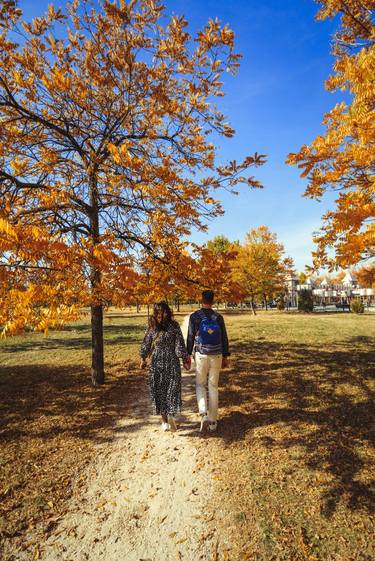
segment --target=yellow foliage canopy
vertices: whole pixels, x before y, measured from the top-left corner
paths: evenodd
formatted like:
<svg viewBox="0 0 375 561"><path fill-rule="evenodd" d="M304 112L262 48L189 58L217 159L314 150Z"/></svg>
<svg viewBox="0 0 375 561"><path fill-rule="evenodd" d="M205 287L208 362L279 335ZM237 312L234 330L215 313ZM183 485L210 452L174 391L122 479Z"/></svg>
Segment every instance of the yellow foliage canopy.
<svg viewBox="0 0 375 561"><path fill-rule="evenodd" d="M276 234L270 232L266 226L261 226L258 228L251 229L246 235L245 243L238 246L238 254L236 259L232 265L232 277L242 289L244 298L247 298L253 302L260 299L266 301L276 297L285 290L286 281L293 271L293 262L291 258L284 255L284 246L278 242Z"/></svg>
<svg viewBox="0 0 375 561"><path fill-rule="evenodd" d="M158 0L116 1L92 4L89 0L74 0L61 10L49 6L47 13L29 22L23 21L21 11L8 2L0 10L0 213L2 236L0 240L0 265L4 289L18 290L2 300L0 324L14 330L29 323L43 328L48 320L41 311L34 318L32 310L49 309L52 323L62 302L69 310L84 305L101 306L111 302L134 301L143 278L142 268L147 255L155 268L153 288L147 285L149 296L162 292L167 284L181 278L181 265L190 274L194 268L187 260L181 240L190 234L192 228L205 229L205 219L222 214L222 208L213 193L225 185L232 191L240 183L256 188L262 185L245 174L249 167L264 164L264 156L255 153L239 163L217 164L215 147L210 140L211 132L230 137L234 131L212 100L223 95L221 77L226 70L237 71L239 56L234 50L234 35L228 26L211 19L194 39L188 31L186 18L174 16L165 24L164 8ZM21 316L18 298L29 311Z"/></svg>
<svg viewBox="0 0 375 561"><path fill-rule="evenodd" d="M326 89L347 91L350 95L350 103L341 102L324 116L325 134L316 138L310 146L304 145L299 152L289 154L288 163L298 165L303 171L301 176L309 178L305 196L319 200L327 190L339 191L335 209L325 214L321 231L315 236L316 250L313 254L315 266L347 267L375 255L375 94L374 73L375 69L374 26L371 19L371 11L374 7L373 0L322 0L318 20L341 15L341 25L335 37L333 52L335 58L334 73L326 82ZM329 248L334 248L335 256L331 257Z"/></svg>

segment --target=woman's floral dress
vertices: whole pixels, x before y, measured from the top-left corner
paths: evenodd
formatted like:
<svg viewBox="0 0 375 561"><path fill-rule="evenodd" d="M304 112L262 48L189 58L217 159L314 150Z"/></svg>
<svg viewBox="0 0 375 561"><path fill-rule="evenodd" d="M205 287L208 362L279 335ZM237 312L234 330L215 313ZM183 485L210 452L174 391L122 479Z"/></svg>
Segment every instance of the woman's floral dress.
<svg viewBox="0 0 375 561"><path fill-rule="evenodd" d="M157 330L150 328L146 332L141 347L140 355L143 360L151 355L151 361L149 373L149 384L151 397L155 414L165 414L174 415L181 410L181 375L180 358L184 361L188 358L188 355L182 333L179 325L176 321L171 321L165 330Z"/></svg>

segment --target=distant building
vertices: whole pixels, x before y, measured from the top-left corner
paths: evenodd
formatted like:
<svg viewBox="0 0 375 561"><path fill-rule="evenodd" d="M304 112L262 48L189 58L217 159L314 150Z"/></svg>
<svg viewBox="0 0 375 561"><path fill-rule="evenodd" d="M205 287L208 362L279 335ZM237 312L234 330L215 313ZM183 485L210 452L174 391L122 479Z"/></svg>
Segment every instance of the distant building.
<svg viewBox="0 0 375 561"><path fill-rule="evenodd" d="M320 285L316 284L311 278L306 279L305 284L300 284L298 278L294 277L287 278L287 291L285 297L287 302L293 307L298 306L298 293L302 290L311 290L316 304L318 305L341 304L349 304L353 298L360 298L366 306L375 306L375 290L372 288L359 288L357 281L351 272L347 272L340 284L331 284L325 278Z"/></svg>
<svg viewBox="0 0 375 561"><path fill-rule="evenodd" d="M353 288L358 288L358 285L356 280L352 275L350 272L347 272L342 282L342 285L345 287L355 289Z"/></svg>

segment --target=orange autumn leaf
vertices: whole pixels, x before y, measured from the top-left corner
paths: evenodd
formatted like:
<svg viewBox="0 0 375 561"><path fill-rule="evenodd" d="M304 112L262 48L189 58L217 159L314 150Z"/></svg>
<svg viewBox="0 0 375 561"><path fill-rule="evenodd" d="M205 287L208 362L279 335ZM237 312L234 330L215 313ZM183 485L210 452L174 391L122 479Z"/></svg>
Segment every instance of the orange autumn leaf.
<svg viewBox="0 0 375 561"><path fill-rule="evenodd" d="M321 231L314 236L316 247L313 256L315 268L326 266L332 269L338 266L346 267L375 256L375 176L374 172L375 156L374 148L375 136L374 82L373 78L375 61L374 38L374 27L371 17L371 9L375 6L371 0L359 1L320 0L321 8L317 17L321 20L339 15L341 19L339 27L334 39L333 52L335 58L333 73L326 82L326 88L330 91L347 91L351 101L338 103L331 111L324 116L325 133L317 137L309 146L305 145L296 153L289 154L288 163L296 165L302 170L301 177L307 177L308 181L305 196L318 200L328 191L338 191L335 208L324 215Z"/></svg>

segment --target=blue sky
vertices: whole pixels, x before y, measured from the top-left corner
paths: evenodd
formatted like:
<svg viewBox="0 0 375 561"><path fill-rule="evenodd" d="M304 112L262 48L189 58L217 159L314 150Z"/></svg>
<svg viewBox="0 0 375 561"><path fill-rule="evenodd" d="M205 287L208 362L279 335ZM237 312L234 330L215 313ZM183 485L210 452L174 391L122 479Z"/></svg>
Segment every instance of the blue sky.
<svg viewBox="0 0 375 561"><path fill-rule="evenodd" d="M224 0L171 0L166 2L168 10L184 14L192 24L192 29L202 27L209 17L217 17L224 22L228 22L236 35L236 48L243 56L239 73L234 78L227 76L225 86L226 96L222 100L222 107L236 131L234 139L220 141L220 153L223 159L239 159L256 151L267 154L268 162L264 167L254 171L254 175L263 181L267 188L257 191L242 188L238 197L223 193L222 198L226 214L210 224L208 235L195 236L200 242L219 234L242 240L249 229L265 223L284 245L287 253L293 257L298 270L303 270L304 265L311 262L312 232L320 227L322 214L333 204L333 197L328 197L319 203L302 197L305 183L299 176L298 169L284 164L287 154L312 140L325 129L321 126L323 114L331 108L340 97L325 91L323 83L331 72L333 59L330 54L332 35L338 23L330 21L318 22L314 19L319 6L312 0L238 0L231 2Z"/></svg>
<svg viewBox="0 0 375 561"><path fill-rule="evenodd" d="M333 205L333 196L327 196L321 203L303 198L304 182L299 176L298 169L284 164L289 151L297 151L302 144L308 143L323 130L321 123L324 112L328 111L341 97L325 91L323 83L330 73L333 59L330 54L331 41L337 22L328 21L316 22L314 18L319 6L312 0L235 0L165 0L167 12L185 16L190 24L189 31L193 33L204 26L209 17L217 17L224 23L229 23L236 36L236 50L243 56L239 73L235 77L225 76L225 96L219 105L236 131L234 139L219 139L219 160L240 159L256 151L267 155L268 161L264 167L254 171L254 175L264 182L266 189L256 191L241 187L238 197L222 192L222 200L226 215L210 222L208 234L194 233L193 240L200 243L220 233L232 239L242 240L249 229L264 224L277 234L279 241L284 244L287 254L294 258L298 271L311 262L312 232L319 228L322 214ZM49 5L47 0L18 0L27 17L38 15ZM65 0L61 2L54 0L55 5L65 4Z"/></svg>

